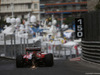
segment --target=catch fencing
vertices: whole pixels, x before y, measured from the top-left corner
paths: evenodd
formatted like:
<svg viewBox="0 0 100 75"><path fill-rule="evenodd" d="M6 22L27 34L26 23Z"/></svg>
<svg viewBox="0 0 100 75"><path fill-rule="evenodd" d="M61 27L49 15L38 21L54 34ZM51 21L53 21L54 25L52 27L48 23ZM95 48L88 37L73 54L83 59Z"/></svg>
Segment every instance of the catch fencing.
<svg viewBox="0 0 100 75"><path fill-rule="evenodd" d="M81 51L81 46L79 47L77 45L73 46L75 45L71 46L68 46L58 45L46 44L46 46L41 46L43 52L50 53L52 53L54 56L54 58L61 58L65 59L69 58L73 58L81 56L81 52L80 54L79 49L80 48Z"/></svg>
<svg viewBox="0 0 100 75"><path fill-rule="evenodd" d="M100 64L100 11L93 11L91 12L90 12L86 14L82 15L82 16L84 20L84 37L82 39L82 58L88 61L98 63Z"/></svg>
<svg viewBox="0 0 100 75"><path fill-rule="evenodd" d="M25 50L26 47L32 47L36 46L37 47L41 47L41 51L45 52L46 53L52 53L54 56L54 58L65 58L63 59L77 57L79 56L78 50L77 52L77 49L74 48L76 46L71 46L67 47L66 45L66 47L61 45L56 45L48 44L44 45L46 46L42 45L43 40L41 43L41 40L36 41L32 39L24 38L19 38L14 35L8 35L10 36L3 34L2 39L0 41L0 56L3 57L12 58L16 58L17 55L24 54L26 53ZM75 51L73 54L73 48L74 50Z"/></svg>
<svg viewBox="0 0 100 75"><path fill-rule="evenodd" d="M1 37L0 44L0 56L3 57L12 58L16 58L17 55L21 54L25 54L25 48L28 47L36 46L40 46L40 41L36 41L36 43L34 39L33 41L31 38L31 40L27 38L20 38L22 37L19 38L14 35L8 35L10 36L3 34L2 38L3 37L2 39ZM31 42L31 43L28 42L32 41Z"/></svg>

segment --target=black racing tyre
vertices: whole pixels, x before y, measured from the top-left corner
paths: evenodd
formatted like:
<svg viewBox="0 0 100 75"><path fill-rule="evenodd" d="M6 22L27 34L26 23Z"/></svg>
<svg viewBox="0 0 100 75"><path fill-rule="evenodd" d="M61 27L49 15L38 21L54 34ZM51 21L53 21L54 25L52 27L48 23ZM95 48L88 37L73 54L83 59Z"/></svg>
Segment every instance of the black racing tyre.
<svg viewBox="0 0 100 75"><path fill-rule="evenodd" d="M48 54L46 55L45 56L45 65L49 67L53 66L54 65L53 54Z"/></svg>
<svg viewBox="0 0 100 75"><path fill-rule="evenodd" d="M16 67L19 68L23 67L24 63L23 60L23 56L22 55L18 55L16 58Z"/></svg>

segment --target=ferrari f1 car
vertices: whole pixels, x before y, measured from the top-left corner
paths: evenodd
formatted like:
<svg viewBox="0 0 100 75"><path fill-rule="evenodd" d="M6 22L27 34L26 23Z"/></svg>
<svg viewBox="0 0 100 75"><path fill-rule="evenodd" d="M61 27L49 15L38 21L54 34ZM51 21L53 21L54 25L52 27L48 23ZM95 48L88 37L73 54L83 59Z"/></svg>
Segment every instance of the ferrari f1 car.
<svg viewBox="0 0 100 75"><path fill-rule="evenodd" d="M18 55L16 58L16 67L20 68L25 66L26 65L30 65L41 66L42 65L50 67L53 66L54 63L53 58L53 54L50 53L48 54L41 52L41 48L37 47L29 47L27 48L26 49L26 54L22 55Z"/></svg>

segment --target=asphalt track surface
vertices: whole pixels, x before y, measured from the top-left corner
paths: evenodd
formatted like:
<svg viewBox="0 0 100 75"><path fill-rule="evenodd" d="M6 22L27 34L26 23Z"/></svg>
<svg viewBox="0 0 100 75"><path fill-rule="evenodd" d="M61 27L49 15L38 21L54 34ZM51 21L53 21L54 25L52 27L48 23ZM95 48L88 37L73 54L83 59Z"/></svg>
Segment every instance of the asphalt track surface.
<svg viewBox="0 0 100 75"><path fill-rule="evenodd" d="M35 69L30 68L32 67L20 68L16 68L15 61L16 60L1 59L0 57L0 75L100 75L100 70L98 69L92 68L88 66L85 66L76 62L77 61L62 60L56 60L54 61L55 63L53 67L38 67ZM92 74L92 73L96 73L97 74Z"/></svg>

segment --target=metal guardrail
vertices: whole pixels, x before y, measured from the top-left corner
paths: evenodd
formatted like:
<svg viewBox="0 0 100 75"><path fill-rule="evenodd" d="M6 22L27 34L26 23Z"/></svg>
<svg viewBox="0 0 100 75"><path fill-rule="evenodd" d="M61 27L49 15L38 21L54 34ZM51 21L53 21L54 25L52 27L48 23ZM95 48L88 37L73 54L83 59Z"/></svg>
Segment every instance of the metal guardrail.
<svg viewBox="0 0 100 75"><path fill-rule="evenodd" d="M94 48L90 48L82 47L82 49L85 49L91 51L95 51L93 50L97 51L100 51L100 49L96 49L94 46Z"/></svg>
<svg viewBox="0 0 100 75"><path fill-rule="evenodd" d="M100 55L99 53L92 53L94 52L91 53L83 50L82 52L89 54L98 55Z"/></svg>
<svg viewBox="0 0 100 75"><path fill-rule="evenodd" d="M91 58L100 59L99 55L98 57L94 55L89 53L86 53L82 52L85 54L82 54Z"/></svg>
<svg viewBox="0 0 100 75"><path fill-rule="evenodd" d="M91 48L95 47L93 48L97 47L100 48L100 46L94 45L89 45L85 44L87 45L83 44L82 43L83 46L88 47L93 47ZM89 43L88 42L88 44L89 44ZM92 44L92 43L91 42L91 44Z"/></svg>
<svg viewBox="0 0 100 75"><path fill-rule="evenodd" d="M92 41L82 41L82 58L88 61L90 61L95 63L99 63L100 65L100 42Z"/></svg>
<svg viewBox="0 0 100 75"><path fill-rule="evenodd" d="M25 53L25 48L30 47L41 47L41 51L48 53L53 53L54 57L61 58L71 58L79 56L77 53L77 50L75 55L74 53L73 55L72 50L73 46L69 47L64 47L61 45L52 45L46 44L46 46L41 46L41 40L36 41L38 42L32 41L32 43L29 43L29 39L21 38L19 38L19 42L17 42L18 40L17 41L15 35L11 35L9 38L9 45L8 42L7 44L8 40L6 35L4 35L4 40L1 41L5 42L1 45L0 46L0 56L6 57L9 58L16 58L17 55L21 54L25 54L26 52Z"/></svg>
<svg viewBox="0 0 100 75"><path fill-rule="evenodd" d="M44 52L49 53L53 53L54 57L59 58L74 58L80 56L80 54L77 54L77 50L76 49L74 54L73 51L72 51L74 47L75 46L66 47L68 46L65 47L61 45L56 45L46 44L46 46L44 47L42 46L43 53ZM50 48L50 49L49 50L49 48Z"/></svg>
<svg viewBox="0 0 100 75"><path fill-rule="evenodd" d="M19 40L16 39L15 35L10 35L9 41L8 40L6 35L4 35L4 40L2 40L4 42L3 44L0 44L0 55L2 57L16 58L16 55L19 55L19 54L25 54L25 49L26 47L32 47L32 46L40 46L40 41L37 41L35 42L34 40L33 42L29 43L29 39L25 39L25 38L19 38ZM19 42L17 42L18 40ZM10 42L8 43L8 42ZM17 43L16 42L17 42ZM34 44L35 43L35 44Z"/></svg>
<svg viewBox="0 0 100 75"><path fill-rule="evenodd" d="M100 63L100 61L93 59L89 58L85 58L84 55L82 58L85 60L90 61L88 62Z"/></svg>
<svg viewBox="0 0 100 75"><path fill-rule="evenodd" d="M82 43L96 43L100 44L100 42L96 41L82 41Z"/></svg>
<svg viewBox="0 0 100 75"><path fill-rule="evenodd" d="M94 11L81 15L82 18L84 18L84 37L82 39L82 48L83 52L82 50L83 59L93 62L98 63L100 64L100 57L99 59L100 55L100 35L99 37L100 33L100 20L99 22L100 16L100 11Z"/></svg>

